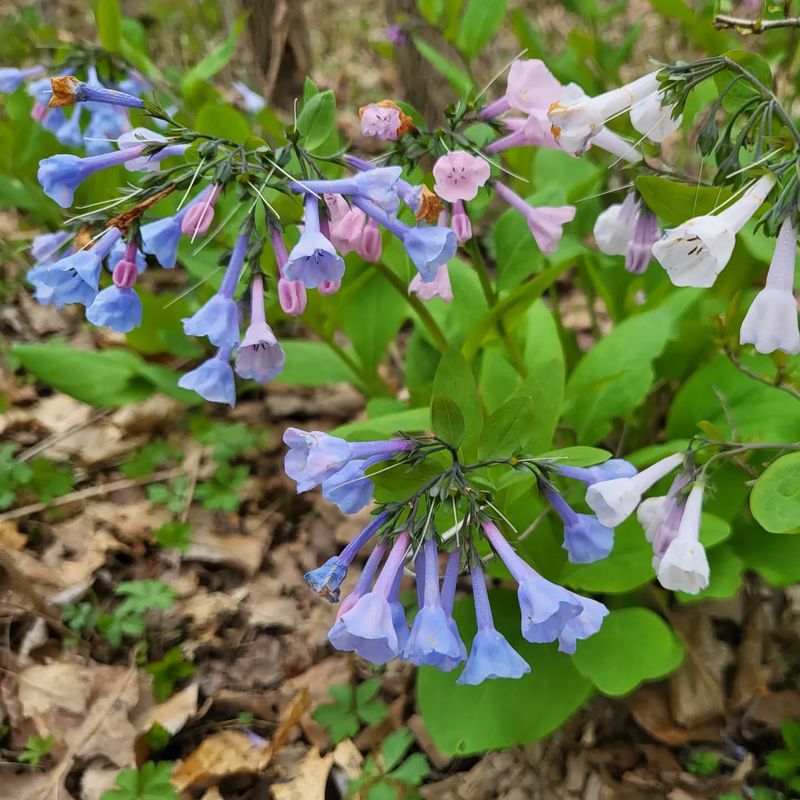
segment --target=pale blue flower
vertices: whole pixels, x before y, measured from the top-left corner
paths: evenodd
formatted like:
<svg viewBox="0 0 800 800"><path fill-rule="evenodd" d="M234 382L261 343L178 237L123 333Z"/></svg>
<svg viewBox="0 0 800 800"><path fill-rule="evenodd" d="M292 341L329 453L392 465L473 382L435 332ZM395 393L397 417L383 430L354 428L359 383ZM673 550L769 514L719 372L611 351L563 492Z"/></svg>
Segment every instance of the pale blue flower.
<svg viewBox="0 0 800 800"><path fill-rule="evenodd" d="M94 325L107 327L121 333L127 333L139 326L142 320L142 304L135 289L129 288L122 288L115 285L111 285L97 294L91 305L86 310L86 319Z"/></svg>
<svg viewBox="0 0 800 800"><path fill-rule="evenodd" d="M194 391L208 401L228 404L234 407L236 399L235 380L233 370L230 364L231 349L227 348L220 348L215 356L207 360L193 370L181 376L177 384L182 388Z"/></svg>

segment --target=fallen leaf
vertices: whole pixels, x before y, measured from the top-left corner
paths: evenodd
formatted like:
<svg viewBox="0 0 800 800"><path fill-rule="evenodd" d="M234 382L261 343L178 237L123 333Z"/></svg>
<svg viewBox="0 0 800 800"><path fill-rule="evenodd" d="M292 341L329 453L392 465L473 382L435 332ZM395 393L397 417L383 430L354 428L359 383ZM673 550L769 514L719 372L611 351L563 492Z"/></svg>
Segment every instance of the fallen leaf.
<svg viewBox="0 0 800 800"><path fill-rule="evenodd" d="M313 748L307 754L299 765L296 777L287 783L274 784L270 787L274 800L325 800L325 790L329 773L334 761L333 753L322 757L317 749Z"/></svg>
<svg viewBox="0 0 800 800"><path fill-rule="evenodd" d="M673 720L670 712L666 684L646 684L624 700L638 726L658 741L670 745L683 745L691 741L719 741L721 733L721 726L709 724L690 729L680 727Z"/></svg>
<svg viewBox="0 0 800 800"><path fill-rule="evenodd" d="M223 730L208 737L185 759L177 764L172 774L172 781L177 790L181 792L189 788L205 788L229 776L239 774L254 774L260 772L270 760L270 748L239 730Z"/></svg>
<svg viewBox="0 0 800 800"><path fill-rule="evenodd" d="M192 683L172 696L165 702L157 705L148 711L141 721L137 721L137 728L141 733L145 733L155 724L159 724L173 736L184 727L185 723L197 712L198 706L199 687L196 683Z"/></svg>
<svg viewBox="0 0 800 800"><path fill-rule="evenodd" d="M194 508L189 517L189 522L193 525L195 532L188 550L183 557L187 561L196 561L233 566L248 575L253 575L258 571L263 557L263 543L255 539L237 534L216 534L208 527L198 527L193 520Z"/></svg>

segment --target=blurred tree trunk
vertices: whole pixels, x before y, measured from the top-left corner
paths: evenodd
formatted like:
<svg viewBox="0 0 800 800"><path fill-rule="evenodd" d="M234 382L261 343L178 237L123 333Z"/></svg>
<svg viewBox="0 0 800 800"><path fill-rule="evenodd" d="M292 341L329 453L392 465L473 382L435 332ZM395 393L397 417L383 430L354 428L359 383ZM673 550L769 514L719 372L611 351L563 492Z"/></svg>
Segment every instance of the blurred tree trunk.
<svg viewBox="0 0 800 800"><path fill-rule="evenodd" d="M418 110L430 125L439 125L445 120L441 109L457 99L451 85L434 71L430 64L424 59L414 45L410 37L407 45L395 48L397 66L400 74L406 100ZM416 0L384 0L385 13L389 24L393 24L399 20L414 32L414 36L423 39L440 52L446 54L452 49L440 33L431 26L418 14Z"/></svg>
<svg viewBox="0 0 800 800"><path fill-rule="evenodd" d="M304 80L311 67L311 47L304 0L241 0L244 9L249 11L248 28L255 61L262 75L261 92L272 105L291 110L295 98L302 98Z"/></svg>

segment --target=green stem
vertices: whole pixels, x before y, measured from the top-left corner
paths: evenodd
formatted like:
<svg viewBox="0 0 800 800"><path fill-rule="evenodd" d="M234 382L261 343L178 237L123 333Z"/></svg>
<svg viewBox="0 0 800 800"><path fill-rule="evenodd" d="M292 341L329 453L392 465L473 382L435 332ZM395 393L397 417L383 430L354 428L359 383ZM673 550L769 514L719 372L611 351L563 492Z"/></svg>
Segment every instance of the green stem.
<svg viewBox="0 0 800 800"><path fill-rule="evenodd" d="M471 258L479 279L485 298L490 309L495 307L498 302L498 296L493 286L486 262L474 235L468 242L466 248ZM509 334L502 319L497 319L495 326L503 342L512 364L521 377L527 377L527 368L520 350Z"/></svg>
<svg viewBox="0 0 800 800"><path fill-rule="evenodd" d="M405 284L388 266L381 262L377 262L373 265L388 281L393 288L402 296L415 312L420 321L430 334L437 348L443 353L449 346L447 338L422 300L415 293L409 293Z"/></svg>

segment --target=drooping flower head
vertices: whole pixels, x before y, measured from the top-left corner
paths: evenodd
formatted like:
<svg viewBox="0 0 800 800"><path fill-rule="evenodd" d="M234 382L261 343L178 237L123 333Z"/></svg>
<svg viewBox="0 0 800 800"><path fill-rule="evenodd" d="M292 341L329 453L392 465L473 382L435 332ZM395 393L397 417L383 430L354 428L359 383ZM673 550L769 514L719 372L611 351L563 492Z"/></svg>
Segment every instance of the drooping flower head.
<svg viewBox="0 0 800 800"><path fill-rule="evenodd" d="M564 533L563 546L568 554L568 558L571 563L583 564L592 563L605 558L610 554L614 543L614 529L602 525L594 515L580 514L574 511L559 493L550 489L546 494L556 512L563 522Z"/></svg>
<svg viewBox="0 0 800 800"><path fill-rule="evenodd" d="M740 344L753 344L758 352L766 354L779 350L792 355L800 353L800 328L798 324L797 303L793 292L797 242L796 230L789 216L783 222L779 231L765 286L756 296L746 314L740 330Z"/></svg>
<svg viewBox="0 0 800 800"><path fill-rule="evenodd" d="M462 685L477 685L488 679L501 678L517 679L530 672L530 666L495 627L482 568L477 564L471 570L473 599L478 630L472 643L466 665L456 683Z"/></svg>
<svg viewBox="0 0 800 800"><path fill-rule="evenodd" d="M684 591L694 595L707 587L709 582L709 566L704 546L699 541L699 536L704 485L699 481L693 485L686 502L676 535L658 562L657 573L659 582L664 588L675 591Z"/></svg>
<svg viewBox="0 0 800 800"><path fill-rule="evenodd" d="M250 323L236 353L235 368L240 377L265 383L271 380L282 371L285 363L285 353L266 320L264 301L263 277L260 273L255 275L251 288L251 300Z"/></svg>
<svg viewBox="0 0 800 800"><path fill-rule="evenodd" d="M359 551L374 537L386 520L388 515L382 512L368 525L345 547L340 554L329 559L321 566L305 574L305 580L316 592L333 603L339 601L340 587L346 576L351 563Z"/></svg>
<svg viewBox="0 0 800 800"><path fill-rule="evenodd" d="M632 514L641 501L643 493L662 478L680 466L684 458L682 453L675 453L657 462L641 472L631 477L616 478L592 484L587 490L586 501L601 523L609 527L615 527L620 524Z"/></svg>
<svg viewBox="0 0 800 800"><path fill-rule="evenodd" d="M202 237L206 235L213 221L215 205L222 191L222 186L218 184L211 187L209 191L203 193L202 197L191 203L181 221L181 230L183 234L189 237L192 242L198 237Z"/></svg>
<svg viewBox="0 0 800 800"><path fill-rule="evenodd" d="M128 244L122 258L114 266L112 276L113 285L99 292L91 305L87 308L86 315L87 320L95 325L108 327L120 333L127 333L139 326L142 320L142 306L140 298L134 288L139 274L136 262L137 250L137 241L133 237Z"/></svg>
<svg viewBox="0 0 800 800"><path fill-rule="evenodd" d="M770 174L761 177L736 201L722 212L693 218L668 231L652 246L652 254L665 270L675 286L711 287L718 275L727 264L733 252L736 235L756 212L776 183L776 178Z"/></svg>
<svg viewBox="0 0 800 800"><path fill-rule="evenodd" d="M299 240L292 250L283 269L284 276L290 280L299 280L306 288L316 288L324 280L339 280L344 276L345 265L343 260L337 253L331 242L321 233L318 200L311 193L305 196L305 210L304 227Z"/></svg>
<svg viewBox="0 0 800 800"><path fill-rule="evenodd" d="M193 391L208 401L222 403L226 403L232 407L236 401L235 378L230 362L232 350L228 348L220 348L215 356L209 359L193 370L181 376L177 384L182 388Z"/></svg>
<svg viewBox="0 0 800 800"><path fill-rule="evenodd" d="M494 185L498 195L513 208L523 215L540 250L544 253L554 253L563 234L563 225L574 219L576 210L574 206L550 207L535 207L530 205L522 198L505 185L496 181Z"/></svg>
<svg viewBox="0 0 800 800"><path fill-rule="evenodd" d="M183 319L184 332L190 336L207 337L216 347L232 349L238 345L240 320L238 306L233 298L243 267L249 241L250 232L247 230L238 236L221 284L218 292L199 309L193 316Z"/></svg>

